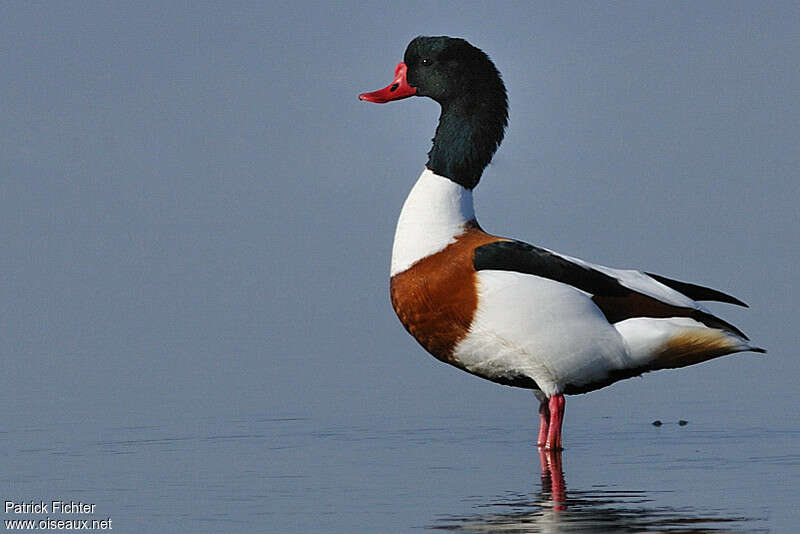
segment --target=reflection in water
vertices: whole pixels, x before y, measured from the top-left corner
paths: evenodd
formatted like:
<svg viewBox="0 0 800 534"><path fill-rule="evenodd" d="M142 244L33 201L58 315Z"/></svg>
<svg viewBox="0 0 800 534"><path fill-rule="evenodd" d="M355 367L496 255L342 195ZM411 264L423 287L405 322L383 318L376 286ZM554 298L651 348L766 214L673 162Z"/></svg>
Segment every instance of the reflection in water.
<svg viewBox="0 0 800 534"><path fill-rule="evenodd" d="M729 517L717 511L705 511L688 508L679 509L651 505L654 499L643 491L628 491L603 488L586 491L573 490L567 493L562 466L561 452L540 450L541 472L541 491L533 494L506 493L487 502L474 505L482 510L472 515L443 517L428 529L467 532L542 533L575 532L603 533L608 532L632 533L647 532L666 532L688 534L731 532L767 532L754 527L755 518Z"/></svg>
<svg viewBox="0 0 800 534"><path fill-rule="evenodd" d="M539 453L541 468L541 480L542 488L541 495L548 500L552 501L554 510L561 511L566 509L566 490L562 467L561 451L549 451L539 448Z"/></svg>

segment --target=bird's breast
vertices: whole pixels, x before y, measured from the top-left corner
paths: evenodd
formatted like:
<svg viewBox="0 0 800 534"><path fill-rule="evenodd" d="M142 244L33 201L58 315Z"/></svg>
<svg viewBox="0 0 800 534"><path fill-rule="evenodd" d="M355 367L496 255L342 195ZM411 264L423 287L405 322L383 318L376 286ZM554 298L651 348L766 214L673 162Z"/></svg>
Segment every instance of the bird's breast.
<svg viewBox="0 0 800 534"><path fill-rule="evenodd" d="M500 239L483 232L473 221L452 243L439 252L423 258L404 271L391 276L390 292L393 308L404 327L427 351L440 360L459 366L453 356L455 347L468 333L478 306L477 278L473 263L474 248Z"/></svg>

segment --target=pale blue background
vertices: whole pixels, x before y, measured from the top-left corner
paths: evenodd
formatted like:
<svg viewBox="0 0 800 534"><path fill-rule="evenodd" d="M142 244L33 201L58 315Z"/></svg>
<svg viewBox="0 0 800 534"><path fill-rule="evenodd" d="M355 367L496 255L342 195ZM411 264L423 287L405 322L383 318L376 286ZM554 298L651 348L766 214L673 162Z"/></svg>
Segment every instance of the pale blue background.
<svg viewBox="0 0 800 534"><path fill-rule="evenodd" d="M417 98L381 106L358 102L357 93L387 85L408 41L418 34L460 35L488 52L502 72L510 94L510 123L505 141L477 191L476 210L484 228L606 265L642 269L723 289L751 304L749 310L722 305L712 307L771 351L765 357L745 354L674 372L664 372L568 400L565 440L609 414L635 424L684 418L715 425L742 419L775 430L799 431L797 291L800 256L800 136L800 8L796 2L565 3L561 2L230 3L6 2L0 6L0 394L3 416L1 489L7 499L74 498L82 490L122 527L152 504L106 491L116 483L136 493L161 483L170 459L143 460L133 481L96 479L110 463L87 450L105 443L139 439L151 427L213 438L196 427L244 419L241 432L252 431L254 418L299 418L323 425L381 424L395 431L399 421L517 421L534 432L536 404L531 394L481 381L434 361L403 330L388 304L387 275L394 223L405 195L423 167L439 109L433 102ZM201 455L185 469L197 477L171 495L179 503L235 469ZM52 447L54 441L81 458L65 472L58 456L26 457L24 451ZM373 480L379 494L382 480L399 476L389 461ZM38 477L30 474L31 465L52 462ZM282 508L274 508L271 521L281 525ZM299 448L296 465L310 462ZM224 457L241 454L234 442ZM787 470L798 481L798 461ZM337 475L327 473L333 495ZM613 448L606 435L596 446ZM313 501L325 508L325 493Z"/></svg>

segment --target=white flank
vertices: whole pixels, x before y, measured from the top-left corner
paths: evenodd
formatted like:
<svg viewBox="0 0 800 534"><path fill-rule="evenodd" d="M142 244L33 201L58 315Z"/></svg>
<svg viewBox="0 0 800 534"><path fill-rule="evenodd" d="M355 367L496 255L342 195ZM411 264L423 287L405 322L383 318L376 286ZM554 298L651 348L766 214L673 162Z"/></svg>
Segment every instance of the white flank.
<svg viewBox="0 0 800 534"><path fill-rule="evenodd" d="M405 201L397 224L393 247L390 275L393 276L406 270L419 260L442 250L455 241L455 237L463 232L465 223L475 218L472 191L465 188L446 178L440 176L425 168Z"/></svg>
<svg viewBox="0 0 800 534"><path fill-rule="evenodd" d="M532 378L547 396L560 393L566 385L580 386L605 379L611 370L625 368L630 365L627 348L620 335L586 294L568 285L532 275L506 271L486 270L478 272L479 290L479 306L468 335L456 347L454 355L461 364L472 372L485 377L510 377L522 375Z"/></svg>

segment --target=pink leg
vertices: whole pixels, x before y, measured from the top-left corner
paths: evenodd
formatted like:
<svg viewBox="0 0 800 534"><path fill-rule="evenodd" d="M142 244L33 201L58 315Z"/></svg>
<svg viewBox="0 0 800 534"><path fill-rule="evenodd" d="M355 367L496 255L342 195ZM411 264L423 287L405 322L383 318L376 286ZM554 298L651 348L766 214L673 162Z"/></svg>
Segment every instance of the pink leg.
<svg viewBox="0 0 800 534"><path fill-rule="evenodd" d="M562 428L565 404L565 400L563 394L558 394L549 398L549 402L550 422L545 445L545 449L552 450L562 450Z"/></svg>
<svg viewBox="0 0 800 534"><path fill-rule="evenodd" d="M539 412L540 418L540 426L537 441L537 445L542 448L546 443L550 420L550 412L547 400L540 402Z"/></svg>

